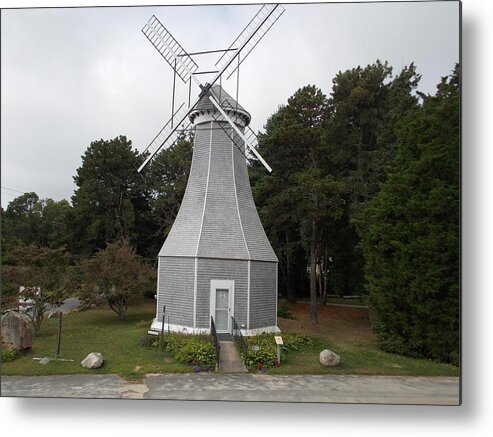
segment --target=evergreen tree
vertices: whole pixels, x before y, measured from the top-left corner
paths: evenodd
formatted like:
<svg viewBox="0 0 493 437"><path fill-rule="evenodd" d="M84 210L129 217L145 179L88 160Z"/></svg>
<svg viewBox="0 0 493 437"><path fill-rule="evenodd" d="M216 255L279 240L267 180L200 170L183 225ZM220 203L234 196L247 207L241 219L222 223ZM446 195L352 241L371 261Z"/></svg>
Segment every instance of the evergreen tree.
<svg viewBox="0 0 493 437"><path fill-rule="evenodd" d="M133 149L130 141L123 136L110 140L101 140L92 142L82 157L82 165L78 169L74 180L78 188L72 197L73 210L71 215L72 227L72 251L86 256L92 254L98 249L104 248L107 243L116 241L123 238L128 238L136 244L139 253L144 252L146 240L140 237L146 235L146 218L149 212L148 208L149 190L143 177L136 171L143 160L143 156Z"/></svg>
<svg viewBox="0 0 493 437"><path fill-rule="evenodd" d="M271 175L265 176L264 181L255 188L257 196L262 197L261 191L269 192L262 215L268 217L283 230L284 237L289 237L289 231L296 236L309 255L311 317L312 323L317 323L317 266L320 255L320 247L323 229L341 213L339 192L340 188L331 175L326 172L325 161L327 157L322 142L323 123L327 112L327 100L321 91L314 86L305 86L288 99L287 105L281 108L268 124L261 151L269 147L275 157L272 163L275 170Z"/></svg>
<svg viewBox="0 0 493 437"><path fill-rule="evenodd" d="M427 96L422 106L404 118L397 131L397 156L384 187L370 202L365 214L363 245L366 262L366 278L370 295L371 307L375 315L374 331L383 350L419 357L426 357L457 363L459 355L459 173L460 84L459 65L452 75L442 79L435 96Z"/></svg>
<svg viewBox="0 0 493 437"><path fill-rule="evenodd" d="M2 210L2 251L3 255L7 255L10 247L19 243L56 248L66 245L69 240L69 215L71 210L71 206L67 200L55 201L51 199L40 199L36 193L32 192L19 196L10 202L5 211Z"/></svg>
<svg viewBox="0 0 493 437"><path fill-rule="evenodd" d="M332 292L339 294L360 294L364 292L363 255L360 243L362 231L365 225L365 208L369 201L379 190L381 185L385 180L388 167L395 157L396 143L395 128L397 121L417 106L417 98L412 95L420 79L413 64L403 69L396 77L392 77L392 68L386 63L377 62L364 68L360 67L338 73L334 79L331 95L328 101L329 113L325 125L324 143L326 143L328 172L342 185L342 194L345 203L344 214L327 229L324 252L327 252L332 261L327 266L330 270L328 277Z"/></svg>
<svg viewBox="0 0 493 437"><path fill-rule="evenodd" d="M273 248L279 259L279 288L289 302L293 303L305 287L306 259L305 250L302 245L299 219L292 213L296 205L296 199L290 194L290 188L293 184L292 174L301 171L304 158L302 149L292 144L290 138L292 132L285 120L287 110L286 106L282 106L267 120L265 134L260 135L259 151L269 162L274 169L272 173L268 174L260 163L255 162L249 167L253 193L260 217Z"/></svg>

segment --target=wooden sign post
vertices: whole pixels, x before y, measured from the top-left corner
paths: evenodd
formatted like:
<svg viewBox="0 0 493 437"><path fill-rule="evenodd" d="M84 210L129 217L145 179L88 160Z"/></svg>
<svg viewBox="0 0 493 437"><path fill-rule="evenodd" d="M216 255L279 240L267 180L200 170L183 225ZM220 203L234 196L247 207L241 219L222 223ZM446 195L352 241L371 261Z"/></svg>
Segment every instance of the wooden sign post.
<svg viewBox="0 0 493 437"><path fill-rule="evenodd" d="M59 311L58 314L58 327L57 340L55 357L58 358L60 357L61 340L62 324L62 318L63 314L62 311Z"/></svg>
<svg viewBox="0 0 493 437"><path fill-rule="evenodd" d="M276 343L277 349L277 359L279 366L281 363L281 352L280 348L282 344L283 346L283 341L281 336L275 336L274 338Z"/></svg>

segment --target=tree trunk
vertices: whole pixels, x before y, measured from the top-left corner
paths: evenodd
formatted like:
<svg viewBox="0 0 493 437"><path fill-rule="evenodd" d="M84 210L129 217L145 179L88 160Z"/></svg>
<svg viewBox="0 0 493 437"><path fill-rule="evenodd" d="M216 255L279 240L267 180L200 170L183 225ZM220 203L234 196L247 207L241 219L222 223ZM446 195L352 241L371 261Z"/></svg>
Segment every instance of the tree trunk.
<svg viewBox="0 0 493 437"><path fill-rule="evenodd" d="M286 299L288 303L296 303L296 289L293 269L292 266L293 263L292 258L292 254L290 254L288 249L286 256ZM286 231L286 244L288 247L289 239L288 231Z"/></svg>
<svg viewBox="0 0 493 437"><path fill-rule="evenodd" d="M291 266L287 266L286 289L287 293L286 294L286 299L288 303L295 303L296 301L296 290L294 278L293 270Z"/></svg>
<svg viewBox="0 0 493 437"><path fill-rule="evenodd" d="M329 272L328 263L329 265L328 252L327 247L325 247L325 252L323 262L324 267L323 274L323 284L322 301L323 305L327 305L328 284L328 270Z"/></svg>
<svg viewBox="0 0 493 437"><path fill-rule="evenodd" d="M317 293L317 280L316 267L318 247L318 225L316 220L312 220L312 233L310 253L310 302L311 324L318 324Z"/></svg>

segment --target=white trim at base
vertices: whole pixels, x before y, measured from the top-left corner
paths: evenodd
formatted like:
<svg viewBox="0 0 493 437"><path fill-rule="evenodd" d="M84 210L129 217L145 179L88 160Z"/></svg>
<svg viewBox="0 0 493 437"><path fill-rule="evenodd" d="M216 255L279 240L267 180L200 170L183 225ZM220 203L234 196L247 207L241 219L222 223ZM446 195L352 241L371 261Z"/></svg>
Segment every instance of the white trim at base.
<svg viewBox="0 0 493 437"><path fill-rule="evenodd" d="M276 326L270 326L268 327L264 327L252 329L240 329L241 332L243 336L255 336L264 333L278 333L282 331Z"/></svg>
<svg viewBox="0 0 493 437"><path fill-rule="evenodd" d="M164 323L164 331L166 332L170 331L185 334L209 334L211 329L203 328L195 328L188 326L179 325ZM162 327L162 323L158 321L154 318L151 325L150 330L154 331L161 332Z"/></svg>
<svg viewBox="0 0 493 437"><path fill-rule="evenodd" d="M210 334L210 329L206 328L197 328L189 327L181 325L169 324L169 331L185 334ZM270 327L265 327L253 329L240 329L242 335L247 336L253 336L258 335L262 333L278 333L282 331L276 326L268 326ZM158 322L156 318L154 318L151 325L150 330L154 331L161 332L162 327L162 323ZM168 330L168 324L166 322L163 327L166 333Z"/></svg>

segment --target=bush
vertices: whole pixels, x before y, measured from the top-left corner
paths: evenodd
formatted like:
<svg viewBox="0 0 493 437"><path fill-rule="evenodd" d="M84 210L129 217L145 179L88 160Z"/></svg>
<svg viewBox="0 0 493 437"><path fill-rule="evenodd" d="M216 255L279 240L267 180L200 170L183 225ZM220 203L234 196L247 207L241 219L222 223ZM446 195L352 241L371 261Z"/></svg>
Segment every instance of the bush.
<svg viewBox="0 0 493 437"><path fill-rule="evenodd" d="M289 305L286 301L278 306L277 315L278 317L286 319L295 319L294 315L291 313Z"/></svg>
<svg viewBox="0 0 493 437"><path fill-rule="evenodd" d="M190 364L194 366L215 366L216 360L215 348L212 341L204 342L197 338L190 337L186 343L181 345L175 353L175 359L182 364Z"/></svg>
<svg viewBox="0 0 493 437"><path fill-rule="evenodd" d="M163 348L175 358L179 362L183 364L193 365L194 371L211 370L215 368L216 360L215 347L209 335L186 335L173 333L169 336L165 335L163 339ZM141 346L154 347L160 347L160 341L158 337L148 338L147 334L142 336L141 341Z"/></svg>
<svg viewBox="0 0 493 437"><path fill-rule="evenodd" d="M19 354L17 350L15 349L8 349L2 348L1 361L4 362L11 362L18 358L19 356Z"/></svg>
<svg viewBox="0 0 493 437"><path fill-rule="evenodd" d="M258 370L260 370L280 365L277 360L277 348L274 338L275 334L264 333L259 335L251 337L246 337L247 346L246 357L246 365L249 367L256 366ZM282 336L284 345L281 348L281 361L283 361L285 354L286 354L292 351L298 351L303 347L312 344L312 340L306 336L293 333L283 333ZM253 350L251 346L258 346L258 350Z"/></svg>

